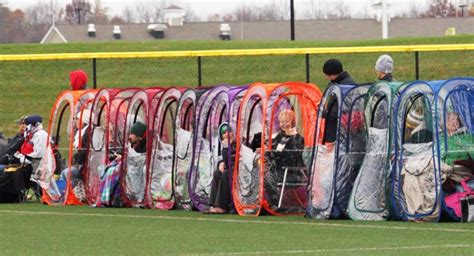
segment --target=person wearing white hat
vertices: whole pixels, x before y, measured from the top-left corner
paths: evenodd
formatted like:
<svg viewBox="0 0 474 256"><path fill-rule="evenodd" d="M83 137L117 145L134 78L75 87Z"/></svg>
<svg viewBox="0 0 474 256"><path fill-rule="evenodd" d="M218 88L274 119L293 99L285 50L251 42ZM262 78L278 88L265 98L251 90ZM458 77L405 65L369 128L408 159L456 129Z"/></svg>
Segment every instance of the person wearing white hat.
<svg viewBox="0 0 474 256"><path fill-rule="evenodd" d="M82 112L78 112L74 118L75 122L76 129L77 129L74 136L73 147L76 151L72 158L72 166L68 167L62 170L61 175L61 179L65 181L70 178L71 180L71 184L74 188L78 181L82 179L82 167L86 159L87 155L87 150L89 135L89 123L91 115L91 111L85 108Z"/></svg>
<svg viewBox="0 0 474 256"><path fill-rule="evenodd" d="M380 56L377 60L375 65L375 69L377 73L377 79L381 81L393 82L394 81L393 74L394 62L391 56L385 54Z"/></svg>

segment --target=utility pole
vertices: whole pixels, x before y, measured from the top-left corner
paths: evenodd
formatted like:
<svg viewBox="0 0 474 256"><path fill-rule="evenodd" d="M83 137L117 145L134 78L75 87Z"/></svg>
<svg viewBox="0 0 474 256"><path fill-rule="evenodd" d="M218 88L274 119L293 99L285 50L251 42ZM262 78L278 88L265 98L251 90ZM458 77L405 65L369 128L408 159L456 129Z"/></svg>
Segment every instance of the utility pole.
<svg viewBox="0 0 474 256"><path fill-rule="evenodd" d="M75 7L76 14L78 19L78 25L82 24L81 23L81 13L84 7L83 6L83 2L84 4L83 0L78 0L80 1L77 1L74 7Z"/></svg>
<svg viewBox="0 0 474 256"><path fill-rule="evenodd" d="M245 40L244 39L244 30L243 25L244 27L243 22L243 15L244 9L243 11L244 5L242 5L240 11L240 19L241 27L240 31L241 41Z"/></svg>
<svg viewBox="0 0 474 256"><path fill-rule="evenodd" d="M382 36L383 39L387 39L388 37L388 25L387 8L387 0L382 0Z"/></svg>
<svg viewBox="0 0 474 256"><path fill-rule="evenodd" d="M290 17L291 41L294 41L295 39L295 25L294 8L294 0L290 0Z"/></svg>

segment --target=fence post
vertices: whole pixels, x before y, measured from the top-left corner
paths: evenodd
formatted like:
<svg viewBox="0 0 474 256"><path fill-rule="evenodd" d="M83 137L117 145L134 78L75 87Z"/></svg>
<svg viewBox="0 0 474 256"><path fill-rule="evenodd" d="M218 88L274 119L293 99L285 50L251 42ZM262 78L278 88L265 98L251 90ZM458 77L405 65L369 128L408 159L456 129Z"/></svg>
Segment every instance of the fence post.
<svg viewBox="0 0 474 256"><path fill-rule="evenodd" d="M414 79L419 80L419 51L415 51L415 72L416 78Z"/></svg>
<svg viewBox="0 0 474 256"><path fill-rule="evenodd" d="M198 65L198 86L202 86L202 67L201 58L200 55L197 59Z"/></svg>
<svg viewBox="0 0 474 256"><path fill-rule="evenodd" d="M307 54L305 55L306 63L306 83L309 83L310 81L310 59L309 54Z"/></svg>
<svg viewBox="0 0 474 256"><path fill-rule="evenodd" d="M93 76L93 88L96 89L97 87L97 69L96 58L93 58L92 60Z"/></svg>

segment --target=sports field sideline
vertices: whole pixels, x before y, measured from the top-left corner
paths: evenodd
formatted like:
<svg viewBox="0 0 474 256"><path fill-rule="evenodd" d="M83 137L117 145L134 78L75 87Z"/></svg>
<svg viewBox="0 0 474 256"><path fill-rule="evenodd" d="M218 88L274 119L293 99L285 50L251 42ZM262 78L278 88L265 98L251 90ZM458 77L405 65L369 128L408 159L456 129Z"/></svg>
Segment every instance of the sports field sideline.
<svg viewBox="0 0 474 256"><path fill-rule="evenodd" d="M285 217L263 216L256 218L247 218L234 215L207 215L197 212L147 210L143 209L93 208L85 206L51 207L35 203L0 205L0 240L2 255L85 255L248 255L292 255L296 254L309 255L445 255L474 255L474 224L444 223L371 222L343 220L333 220L327 221L311 220L298 216Z"/></svg>

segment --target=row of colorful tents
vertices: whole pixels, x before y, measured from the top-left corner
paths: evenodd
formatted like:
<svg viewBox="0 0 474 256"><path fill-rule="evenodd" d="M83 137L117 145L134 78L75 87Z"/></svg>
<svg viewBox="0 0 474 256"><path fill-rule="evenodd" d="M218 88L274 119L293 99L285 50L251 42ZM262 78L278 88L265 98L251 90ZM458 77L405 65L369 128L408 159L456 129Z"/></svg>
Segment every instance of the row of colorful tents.
<svg viewBox="0 0 474 256"><path fill-rule="evenodd" d="M244 86L221 85L207 88L162 87L64 91L57 98L51 112L48 132L53 142L33 177L43 188L43 201L48 204L72 204L111 205L103 201L104 193L112 194L116 192L102 190L105 170L111 163L110 154L119 150L123 156L118 171L119 196L123 206L208 211L212 174L216 170L222 149L217 127L227 121L235 132L237 150L231 183L234 208L241 215L259 215L263 210L273 215L301 214L320 219L349 217L358 220L381 220L392 218L411 220L438 221L446 208L444 197L450 192L441 185L456 179L443 169L446 164L457 166L450 159L469 161L474 149L474 78L455 78L442 81L380 82L373 85L333 85L328 87L323 94L316 85L296 82L268 84L256 83ZM296 115L297 132L304 137L304 147L301 151L305 165L283 167L284 173L278 172L272 166L272 134L279 130L278 113L283 109L291 109ZM72 156L78 148L87 150L87 159L83 166L83 182L73 185L68 178L63 192L55 177L56 162L52 150L65 147L62 151L68 166L72 166ZM146 123L147 152L143 154L132 153L127 142L131 127L136 122ZM73 146L74 136L72 118L90 110L89 120L81 122L89 124L82 135L89 137L87 145ZM464 131L452 146L448 132L447 113L455 112ZM257 135L261 138L256 148L250 146ZM81 189L77 186L84 186L85 197L79 196ZM456 214L448 209L450 216L457 218ZM467 167L466 177L473 174Z"/></svg>

